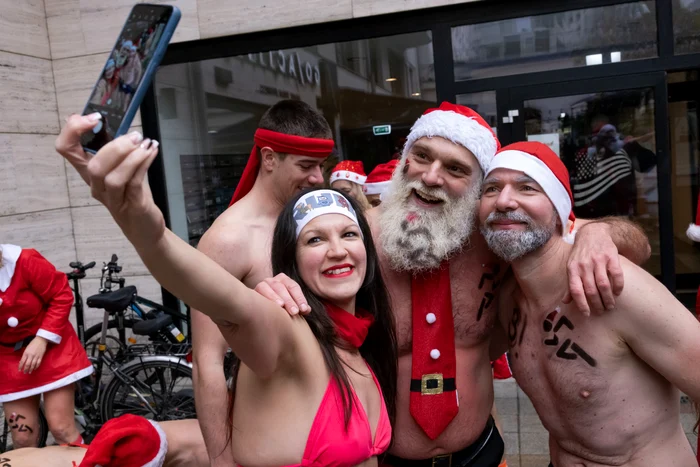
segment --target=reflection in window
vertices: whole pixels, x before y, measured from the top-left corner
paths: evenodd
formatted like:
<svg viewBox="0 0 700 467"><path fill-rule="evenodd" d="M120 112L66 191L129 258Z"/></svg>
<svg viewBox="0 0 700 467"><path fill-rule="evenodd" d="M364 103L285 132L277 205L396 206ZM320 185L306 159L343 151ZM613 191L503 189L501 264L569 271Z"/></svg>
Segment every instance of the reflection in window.
<svg viewBox="0 0 700 467"><path fill-rule="evenodd" d="M456 103L462 105L466 106L477 112L492 128L496 134L498 121L497 116L497 112L496 91L485 91L483 92L462 94L456 96Z"/></svg>
<svg viewBox="0 0 700 467"><path fill-rule="evenodd" d="M700 2L696 0L672 0L673 16L673 24L675 45L673 50L677 54L682 54L700 52Z"/></svg>
<svg viewBox="0 0 700 467"><path fill-rule="evenodd" d="M455 79L464 80L585 66L591 63L611 63L653 57L657 56L657 35L655 5L652 0L499 21L461 26L452 28L452 41ZM597 56L592 62L586 57ZM697 25L693 31L697 36Z"/></svg>
<svg viewBox="0 0 700 467"><path fill-rule="evenodd" d="M577 217L590 219L608 216L628 216L641 224L648 236L652 247L652 257L644 267L653 274L660 274L660 265L656 155L654 127L654 102L652 89L638 89L595 94L576 95L526 101L524 105L524 115L527 138L532 141L539 141L549 145L562 159L569 171L574 199L574 212Z"/></svg>
<svg viewBox="0 0 700 467"><path fill-rule="evenodd" d="M431 32L426 31L407 34L348 42L315 45L310 47L271 51L160 67L155 82L172 230L195 246L203 233L226 207L239 180L253 144L253 136L262 115L273 104L283 99L302 100L321 112L332 128L336 145L335 159L362 160L367 174L376 165L397 156L411 125L426 109L435 105L436 100ZM391 125L391 132L374 135L373 126Z"/></svg>

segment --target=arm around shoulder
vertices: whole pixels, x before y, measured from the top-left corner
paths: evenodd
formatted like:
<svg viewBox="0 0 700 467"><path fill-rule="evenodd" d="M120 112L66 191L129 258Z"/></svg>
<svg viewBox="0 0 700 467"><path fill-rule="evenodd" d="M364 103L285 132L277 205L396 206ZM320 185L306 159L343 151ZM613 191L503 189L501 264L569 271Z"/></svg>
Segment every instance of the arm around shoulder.
<svg viewBox="0 0 700 467"><path fill-rule="evenodd" d="M606 217L594 220L580 219L576 219L575 226L579 234L583 230L599 229L599 233L604 233L609 235L618 250L619 254L636 264L643 264L648 260L651 254L651 249L647 235L639 225L632 221L624 217Z"/></svg>

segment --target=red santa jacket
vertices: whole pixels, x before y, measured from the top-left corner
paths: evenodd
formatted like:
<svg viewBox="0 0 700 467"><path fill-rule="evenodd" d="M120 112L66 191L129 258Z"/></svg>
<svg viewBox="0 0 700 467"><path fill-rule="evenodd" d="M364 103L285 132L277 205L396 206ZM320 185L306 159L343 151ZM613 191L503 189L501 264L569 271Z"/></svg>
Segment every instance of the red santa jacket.
<svg viewBox="0 0 700 467"><path fill-rule="evenodd" d="M73 302L73 296L66 275L58 270L34 249L22 249L15 263L15 269L9 286L4 292L0 292L0 343L12 344L33 335L37 335L57 344L60 343L66 326L70 326L69 315Z"/></svg>

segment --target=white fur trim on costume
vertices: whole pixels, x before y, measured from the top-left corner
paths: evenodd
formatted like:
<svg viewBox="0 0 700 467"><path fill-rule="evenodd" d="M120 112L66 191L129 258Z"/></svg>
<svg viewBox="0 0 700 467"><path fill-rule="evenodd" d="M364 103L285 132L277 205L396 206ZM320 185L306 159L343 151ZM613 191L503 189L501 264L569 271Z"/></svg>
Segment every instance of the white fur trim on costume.
<svg viewBox="0 0 700 467"><path fill-rule="evenodd" d="M391 182L389 179L388 181L365 184L363 187L363 191L366 195L381 194L385 192L389 189Z"/></svg>
<svg viewBox="0 0 700 467"><path fill-rule="evenodd" d="M2 268L0 268L0 291L5 292L9 287L14 274L16 263L21 253L22 248L18 246L10 244L1 244L0 249L2 252Z"/></svg>
<svg viewBox="0 0 700 467"><path fill-rule="evenodd" d="M340 180L344 180L352 182L361 185L363 185L367 177L350 171L339 170L332 173L330 177L330 185L336 181Z"/></svg>
<svg viewBox="0 0 700 467"><path fill-rule="evenodd" d="M700 242L700 226L694 224L690 224L686 232L687 237L695 242Z"/></svg>
<svg viewBox="0 0 700 467"><path fill-rule="evenodd" d="M475 119L461 115L453 111L436 110L420 117L412 127L402 153L402 159L406 157L415 141L423 137L433 137L438 136L449 140L466 148L474 154L484 173L487 171L497 150L497 145L495 137L491 130L478 123Z"/></svg>
<svg viewBox="0 0 700 467"><path fill-rule="evenodd" d="M59 335L41 328L37 331L36 336L44 338L55 344L60 344L63 337Z"/></svg>
<svg viewBox="0 0 700 467"><path fill-rule="evenodd" d="M295 206L293 215L297 225L296 232L297 239L304 227L312 220L322 215L329 214L342 214L349 218L359 225L356 214L348 200L342 195L334 190L314 190L300 198Z"/></svg>
<svg viewBox="0 0 700 467"><path fill-rule="evenodd" d="M94 369L92 365L69 375L61 379L45 385L30 389L8 394L0 395L0 402L7 402L17 400L51 391L68 385L85 377L93 373Z"/></svg>
<svg viewBox="0 0 700 467"><path fill-rule="evenodd" d="M162 467L164 463L168 447L167 437L165 433L158 423L151 420L148 420L158 433L160 439L160 443L159 450L155 458L143 465L142 467Z"/></svg>
<svg viewBox="0 0 700 467"><path fill-rule="evenodd" d="M485 178L496 169L503 168L521 172L530 177L540 185L545 193L553 204L560 218L562 226L562 235L566 237L567 231L568 219L572 209L571 200L567 191L550 169L543 161L525 152L514 150L501 151L494 159L490 167L486 174Z"/></svg>

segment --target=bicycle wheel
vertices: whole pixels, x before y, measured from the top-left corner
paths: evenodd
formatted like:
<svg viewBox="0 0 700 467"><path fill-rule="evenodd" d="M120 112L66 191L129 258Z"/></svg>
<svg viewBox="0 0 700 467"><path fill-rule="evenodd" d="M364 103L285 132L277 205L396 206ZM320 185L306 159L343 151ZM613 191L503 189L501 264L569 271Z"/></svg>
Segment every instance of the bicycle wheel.
<svg viewBox="0 0 700 467"><path fill-rule="evenodd" d="M14 448L12 440L10 427L4 413L4 408L0 403L0 417L2 417L2 429L0 432L0 453L12 450ZM39 428L38 443L37 447L45 447L48 435L48 424L42 410L40 408L39 415Z"/></svg>
<svg viewBox="0 0 700 467"><path fill-rule="evenodd" d="M103 393L100 404L103 424L108 420L127 413L138 415L157 421L196 418L192 377L192 369L183 361L178 359L166 360L162 359L152 360L137 359L119 368Z"/></svg>
<svg viewBox="0 0 700 467"><path fill-rule="evenodd" d="M107 352L114 358L118 354L119 350L125 349L129 342L123 342L119 339L118 326L118 321L111 318L108 322L108 327L106 339ZM89 356L93 357L97 357L99 339L102 329L102 324L98 323L85 330L84 338L85 340L85 348ZM124 318L123 323L125 331L126 339L132 338L136 339L141 336L134 335L132 330L135 320L128 318Z"/></svg>

